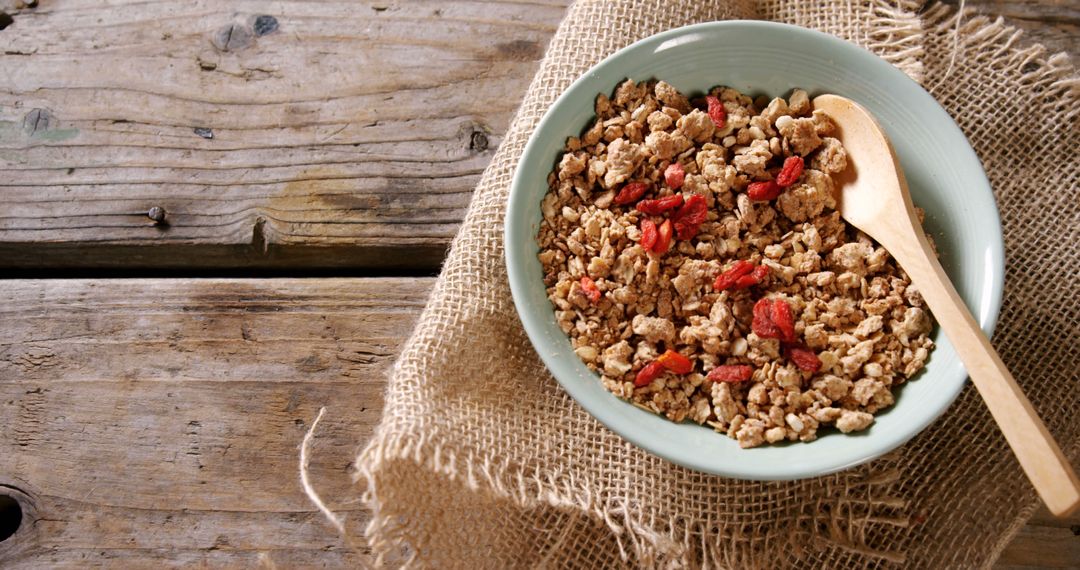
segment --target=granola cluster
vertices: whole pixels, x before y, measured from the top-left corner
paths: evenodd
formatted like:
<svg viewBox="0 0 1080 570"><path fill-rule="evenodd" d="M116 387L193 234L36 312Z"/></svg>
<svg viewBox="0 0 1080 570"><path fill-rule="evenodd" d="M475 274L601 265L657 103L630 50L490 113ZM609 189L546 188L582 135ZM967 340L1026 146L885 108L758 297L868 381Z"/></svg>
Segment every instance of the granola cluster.
<svg viewBox="0 0 1080 570"><path fill-rule="evenodd" d="M892 388L922 369L931 348L931 318L919 294L885 249L844 222L836 211L833 175L846 169L847 158L829 117L813 109L805 91L795 89L788 98L753 99L732 89L715 88L704 98L692 100L663 81L626 82L618 86L612 98L601 93L595 103L596 121L579 137L569 138L559 165L549 176L538 237L547 290L561 328L569 335L578 357L599 374L606 389L640 407L675 420L707 424L749 447L778 442L815 440L820 426L833 425L845 433L866 429L876 413L894 403Z"/></svg>

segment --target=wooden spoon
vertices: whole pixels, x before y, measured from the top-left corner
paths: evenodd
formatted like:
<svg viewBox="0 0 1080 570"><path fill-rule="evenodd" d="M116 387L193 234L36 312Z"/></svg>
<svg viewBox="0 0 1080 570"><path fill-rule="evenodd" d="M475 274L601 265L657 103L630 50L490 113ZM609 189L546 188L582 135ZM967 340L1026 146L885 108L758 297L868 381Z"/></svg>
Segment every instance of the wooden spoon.
<svg viewBox="0 0 1080 570"><path fill-rule="evenodd" d="M827 113L837 124L840 138L848 154L848 168L837 177L842 186L839 211L845 220L876 240L891 253L916 286L957 353L1032 484L1051 512L1058 516L1066 516L1080 505L1080 481L1059 447L993 348L951 283L931 248L915 212L904 176L888 138L869 112L849 99L833 95L822 95L814 99L814 107Z"/></svg>

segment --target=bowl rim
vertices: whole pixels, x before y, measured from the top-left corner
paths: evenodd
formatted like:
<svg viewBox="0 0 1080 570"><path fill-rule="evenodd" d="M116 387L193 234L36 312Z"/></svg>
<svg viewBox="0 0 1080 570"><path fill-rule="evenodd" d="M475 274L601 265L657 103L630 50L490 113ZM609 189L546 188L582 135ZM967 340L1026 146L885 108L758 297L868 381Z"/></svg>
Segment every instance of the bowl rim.
<svg viewBox="0 0 1080 570"><path fill-rule="evenodd" d="M536 124L519 158L511 183L504 224L504 261L516 311L530 341L548 370L564 390L590 415L616 434L648 453L696 471L740 479L757 480L797 480L835 473L875 459L899 447L920 433L949 409L967 383L967 375L961 363L958 371L945 370L943 376L947 383L947 394L940 409L912 423L910 429L876 433L873 450L853 460L824 462L819 466L792 467L780 474L737 465L730 469L707 465L693 457L670 452L668 447L650 445L640 428L621 414L607 410L607 404L590 402L576 378L563 378L557 373L559 358L543 348L550 339L541 320L526 317L537 308L530 306L526 291L529 286L521 260L515 259L514 237L522 233L525 222L510 214L525 207L539 207L539 201L533 206L525 203L526 168L521 168L536 151L546 128L572 100L583 95L593 98L597 93L578 93L599 69L641 50L649 55L666 42L688 34L713 33L740 27L804 35L848 54L866 65L888 68L888 73L917 90L915 96L923 98L928 112L939 116L930 119L945 122L945 129L954 129L965 143L955 150L965 155L964 162L972 161L978 165L978 180L970 180L969 191L986 193L992 206L992 219L986 220L995 239L986 246L989 255L986 281L975 317L986 334L991 335L999 317L1004 289L1004 248L999 211L984 169L966 136L945 109L919 84L891 64L864 48L827 33L783 23L751 20L730 20L695 24L667 30L632 43L605 57L572 82L551 105ZM619 404L632 407L628 401L616 399ZM553 311L547 298L544 309ZM599 376L592 372L592 377L599 382ZM536 235L529 237L535 243Z"/></svg>

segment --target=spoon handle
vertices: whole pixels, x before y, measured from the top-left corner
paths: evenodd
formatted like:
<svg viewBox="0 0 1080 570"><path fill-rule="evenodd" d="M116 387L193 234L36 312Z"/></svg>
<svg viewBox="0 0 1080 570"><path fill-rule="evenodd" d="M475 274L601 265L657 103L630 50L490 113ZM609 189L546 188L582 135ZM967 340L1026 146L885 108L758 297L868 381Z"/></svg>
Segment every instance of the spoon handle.
<svg viewBox="0 0 1080 570"><path fill-rule="evenodd" d="M1022 468L1051 513L1060 517L1067 516L1080 505L1080 481L1058 445L952 285L920 227L912 240L896 245L897 251L891 251L919 290L937 321L955 348L968 373L1012 449Z"/></svg>

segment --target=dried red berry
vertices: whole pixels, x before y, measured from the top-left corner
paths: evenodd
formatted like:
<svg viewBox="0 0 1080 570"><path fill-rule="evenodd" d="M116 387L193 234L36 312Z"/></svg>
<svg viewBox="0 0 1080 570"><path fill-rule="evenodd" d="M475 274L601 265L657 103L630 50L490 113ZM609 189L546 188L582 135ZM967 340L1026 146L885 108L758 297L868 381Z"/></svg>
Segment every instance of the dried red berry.
<svg viewBox="0 0 1080 570"><path fill-rule="evenodd" d="M707 207L705 198L697 194L692 194L680 208L673 213L671 217L674 223L676 232L678 239L685 240L691 239L697 234L699 227L705 220L707 216Z"/></svg>
<svg viewBox="0 0 1080 570"><path fill-rule="evenodd" d="M795 335L793 314L790 305L784 300L778 298L773 301L771 313L771 319L780 332L780 340L786 342L793 342L795 339Z"/></svg>
<svg viewBox="0 0 1080 570"><path fill-rule="evenodd" d="M776 184L782 188L785 188L795 183L802 174L804 169L804 161L802 157L798 156L793 156L786 159L782 169L776 178Z"/></svg>
<svg viewBox="0 0 1080 570"><path fill-rule="evenodd" d="M734 289L744 289L759 284L769 273L768 267L764 266L757 266L748 274L738 278L734 284Z"/></svg>
<svg viewBox="0 0 1080 570"><path fill-rule="evenodd" d="M682 206L684 202L683 196L679 194L657 199L642 200L637 204L636 209L643 213L651 215L659 215L666 211Z"/></svg>
<svg viewBox="0 0 1080 570"><path fill-rule="evenodd" d="M821 369L822 363L816 353L804 345L800 344L786 344L784 347L788 357L796 366L802 370L812 372L816 372Z"/></svg>
<svg viewBox="0 0 1080 570"><path fill-rule="evenodd" d="M765 201L774 199L780 195L783 189L774 181L770 181L756 182L750 183L747 188L747 194L750 199L758 201Z"/></svg>
<svg viewBox="0 0 1080 570"><path fill-rule="evenodd" d="M673 350L669 349L657 358L657 362L661 363L666 369L678 374L689 374L693 369L693 365L692 361L683 355Z"/></svg>
<svg viewBox="0 0 1080 570"><path fill-rule="evenodd" d="M654 247L658 237L657 226L653 221L645 217L641 222L641 232L640 245L647 251L651 250Z"/></svg>
<svg viewBox="0 0 1080 570"><path fill-rule="evenodd" d="M722 365L714 368L707 374L707 379L714 382L741 382L750 380L753 373L753 367L746 365Z"/></svg>
<svg viewBox="0 0 1080 570"><path fill-rule="evenodd" d="M632 182L623 186L615 197L613 201L616 205L626 205L637 201L643 196L647 189L647 185L643 182Z"/></svg>
<svg viewBox="0 0 1080 570"><path fill-rule="evenodd" d="M772 309L772 303L770 299L766 298L762 298L757 302L753 308L753 320L751 326L752 331L760 338L779 338L781 334L779 327L773 322L771 317Z"/></svg>
<svg viewBox="0 0 1080 570"><path fill-rule="evenodd" d="M594 281L589 276L583 276L579 282L583 292L592 304L598 303L602 295L602 294Z"/></svg>
<svg viewBox="0 0 1080 570"><path fill-rule="evenodd" d="M665 371L665 367L658 361L654 361L641 369L636 376L634 383L635 387L642 387L648 385Z"/></svg>
<svg viewBox="0 0 1080 570"><path fill-rule="evenodd" d="M683 167L680 163L676 162L671 164L665 169L664 174L666 184L671 188L677 190L683 185L685 177L685 171Z"/></svg>
<svg viewBox="0 0 1080 570"><path fill-rule="evenodd" d="M734 286L737 279L753 271L754 266L751 262L743 260L737 260L731 267L716 278L713 287L714 291L722 291Z"/></svg>
<svg viewBox="0 0 1080 570"><path fill-rule="evenodd" d="M727 112L719 98L710 95L706 97L707 104L708 106L707 113L712 120L716 127L721 129L726 126Z"/></svg>
<svg viewBox="0 0 1080 570"><path fill-rule="evenodd" d="M662 254L667 252L671 245L673 234L673 228L671 220L669 219L663 222L659 227L658 232L658 237L651 252Z"/></svg>

